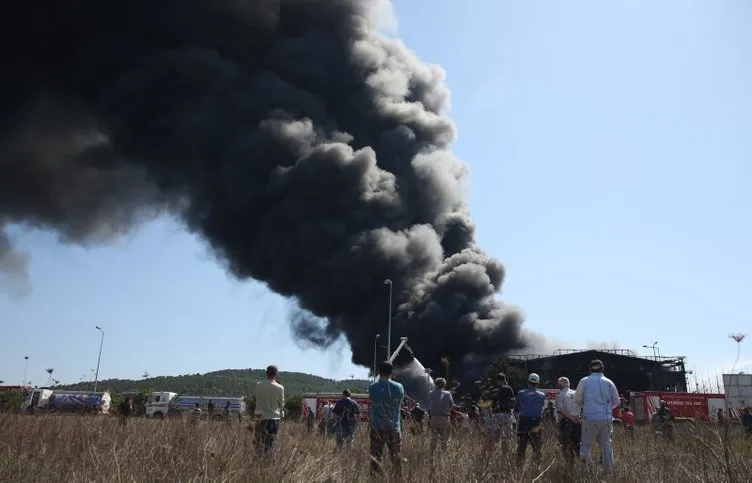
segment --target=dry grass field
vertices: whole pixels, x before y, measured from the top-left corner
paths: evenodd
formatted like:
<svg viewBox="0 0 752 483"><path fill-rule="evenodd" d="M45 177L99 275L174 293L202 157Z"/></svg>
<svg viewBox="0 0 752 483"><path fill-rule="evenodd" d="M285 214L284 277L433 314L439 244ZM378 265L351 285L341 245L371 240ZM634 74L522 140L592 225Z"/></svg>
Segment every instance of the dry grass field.
<svg viewBox="0 0 752 483"><path fill-rule="evenodd" d="M236 421L232 425L202 422L196 425L181 421L158 421L131 418L126 427L119 426L117 418L100 416L0 415L0 481L196 481L349 482L370 480L366 427L359 428L356 449L338 454L333 440L308 433L297 421L283 423L279 450L273 462L259 463L254 456L252 433ZM454 436L450 448L440 457L434 458L433 476L427 436L406 434L403 449L406 481L442 481L463 482L486 481L620 481L689 482L752 481L752 443L743 439L738 428L731 428L731 443L725 446L715 427L680 425L673 443L656 440L647 428L639 428L633 440L616 428L615 437L616 472L608 478L591 468L579 467L567 475L552 430L545 434L544 456L539 468L529 462L522 468L514 467L511 456L501 454L498 449L489 457L483 455L480 437L468 431Z"/></svg>

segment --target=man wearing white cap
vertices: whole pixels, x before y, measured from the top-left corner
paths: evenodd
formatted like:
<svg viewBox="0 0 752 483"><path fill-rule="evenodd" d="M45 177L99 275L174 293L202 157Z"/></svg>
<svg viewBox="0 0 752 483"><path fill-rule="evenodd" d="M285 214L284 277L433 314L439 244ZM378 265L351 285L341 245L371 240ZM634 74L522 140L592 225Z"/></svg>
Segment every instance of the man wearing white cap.
<svg viewBox="0 0 752 483"><path fill-rule="evenodd" d="M524 461L528 442L532 446L533 452L533 460L538 464L541 458L542 436L541 432L542 428L542 419L545 402L545 394L537 388L540 383L540 379L539 375L535 373L531 373L528 377L528 387L518 392L514 413L518 414L517 434L518 438L517 453L517 463L521 465Z"/></svg>

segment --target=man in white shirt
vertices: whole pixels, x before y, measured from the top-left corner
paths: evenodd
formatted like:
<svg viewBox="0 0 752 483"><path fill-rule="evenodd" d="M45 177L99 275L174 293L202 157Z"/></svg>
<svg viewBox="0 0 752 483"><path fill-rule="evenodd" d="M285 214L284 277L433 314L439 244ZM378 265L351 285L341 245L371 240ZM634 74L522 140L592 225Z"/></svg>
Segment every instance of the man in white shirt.
<svg viewBox="0 0 752 483"><path fill-rule="evenodd" d="M450 413L454 405L453 395L446 388L446 380L443 378L437 378L434 382L435 387L429 394L429 426L431 430L431 450L433 454L440 442L441 448L444 451L448 446L451 435L451 426Z"/></svg>
<svg viewBox="0 0 752 483"><path fill-rule="evenodd" d="M570 388L570 380L566 377L559 377L558 384L560 390L556 397L555 404L558 420L560 442L565 460L569 465L573 464L576 457L579 452L580 448L581 425L580 420L580 410L577 406L574 399L575 391Z"/></svg>
<svg viewBox="0 0 752 483"><path fill-rule="evenodd" d="M620 398L615 384L609 379L603 375L604 366L601 360L596 359L590 362L590 375L580 381L575 392L575 401L582 410L582 428L580 452L584 460L590 460L592 444L597 441L601 449L603 465L607 472L611 472L613 468L613 448L612 443L613 421L613 409L620 406Z"/></svg>
<svg viewBox="0 0 752 483"><path fill-rule="evenodd" d="M277 437L285 403L284 392L284 387L276 381L278 370L277 366L271 365L267 367L266 373L267 379L256 383L255 413L256 419L255 432L257 449L261 457L270 452L273 447Z"/></svg>

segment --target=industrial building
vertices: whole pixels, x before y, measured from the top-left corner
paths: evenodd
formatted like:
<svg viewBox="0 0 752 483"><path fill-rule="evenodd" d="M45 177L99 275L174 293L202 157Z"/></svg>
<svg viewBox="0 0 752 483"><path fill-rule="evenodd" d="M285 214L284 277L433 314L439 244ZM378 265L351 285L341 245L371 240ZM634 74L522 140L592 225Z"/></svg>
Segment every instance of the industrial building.
<svg viewBox="0 0 752 483"><path fill-rule="evenodd" d="M557 350L552 356L532 354L512 356L508 358L509 364L519 368L527 373L534 372L541 376L541 388L555 388L559 377L565 376L569 378L574 389L578 381L589 374L590 360L599 359L604 363L604 375L614 381L620 393L632 391L666 391L687 392L687 383L684 356L674 357L653 356L649 357L640 357L630 350L620 349L586 350L568 349L570 350Z"/></svg>

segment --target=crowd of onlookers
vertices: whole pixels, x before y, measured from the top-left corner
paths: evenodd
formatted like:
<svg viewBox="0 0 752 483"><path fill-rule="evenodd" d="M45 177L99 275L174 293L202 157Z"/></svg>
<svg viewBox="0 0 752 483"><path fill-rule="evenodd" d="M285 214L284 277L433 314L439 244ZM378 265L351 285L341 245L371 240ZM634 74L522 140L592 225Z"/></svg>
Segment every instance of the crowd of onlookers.
<svg viewBox="0 0 752 483"><path fill-rule="evenodd" d="M532 450L533 461L540 462L544 430L546 426L555 428L565 460L571 465L579 458L589 463L594 442L601 448L599 462L608 473L614 467L612 439L615 409L619 411L619 423L628 434L633 434L635 418L628 405L624 405L613 382L603 374L603 363L599 359L590 362L590 374L579 381L575 389L571 388L570 382L565 376L558 379L559 390L555 400L547 403L545 393L539 389L540 378L535 372L528 375L526 388L515 392L508 383L504 374L498 374L492 388L486 388L477 404L467 401L461 414L467 424L475 424L483 431L486 451L492 450L498 442L505 452L515 445L517 463L523 463L529 446ZM379 379L369 387L369 440L372 472L381 473L384 450L388 448L393 470L401 476L403 429L409 428L413 433L424 432L426 415L432 451L445 449L450 441L453 427L460 421L452 392L443 378L436 378L425 409L415 404L406 409L404 386L392 379L393 365L386 360L379 366ZM277 366L267 367L267 380L257 383L254 431L259 455L264 456L273 448L283 415L284 389L276 380ZM347 389L336 404L325 404L321 432L336 436L337 446L344 448L352 445L360 417L360 408ZM656 434L672 439L674 415L662 400L652 420ZM747 434L752 434L752 415L747 408L742 420ZM311 431L317 421L313 411L308 411L306 419Z"/></svg>

